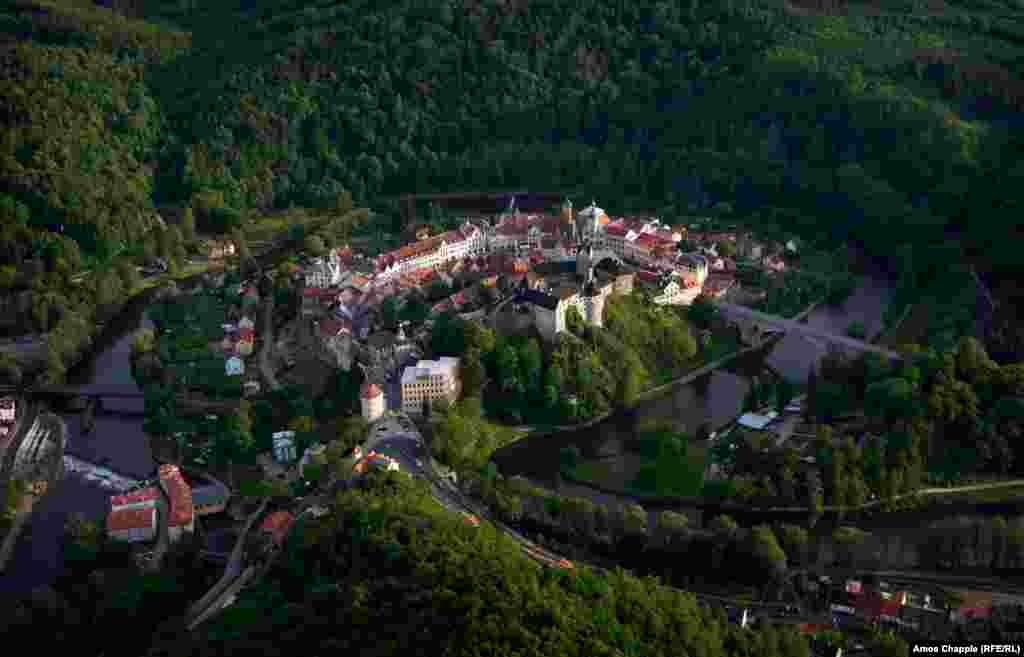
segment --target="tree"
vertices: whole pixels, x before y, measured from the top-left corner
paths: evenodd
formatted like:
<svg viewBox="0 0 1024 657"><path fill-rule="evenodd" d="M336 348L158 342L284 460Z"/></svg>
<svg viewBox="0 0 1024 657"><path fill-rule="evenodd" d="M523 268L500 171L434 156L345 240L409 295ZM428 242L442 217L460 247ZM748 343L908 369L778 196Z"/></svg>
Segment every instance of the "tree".
<svg viewBox="0 0 1024 657"><path fill-rule="evenodd" d="M623 365L621 376L617 382L616 393L616 403L622 408L628 408L634 405L640 390L640 365L634 359L630 358Z"/></svg>
<svg viewBox="0 0 1024 657"><path fill-rule="evenodd" d="M499 383L504 390L511 390L519 381L519 357L516 350L510 343L507 342L498 348L496 364L497 376Z"/></svg>
<svg viewBox="0 0 1024 657"><path fill-rule="evenodd" d="M305 251L315 256L322 256L326 251L326 247L322 238L318 235L310 235L305 239L304 246Z"/></svg>
<svg viewBox="0 0 1024 657"><path fill-rule="evenodd" d="M736 244L730 240L721 240L716 243L716 251L719 256L726 258L736 258Z"/></svg>
<svg viewBox="0 0 1024 657"><path fill-rule="evenodd" d="M910 418L916 407L913 388L909 382L901 378L890 378L868 385L865 394L865 411L871 416L888 421Z"/></svg>
<svg viewBox="0 0 1024 657"><path fill-rule="evenodd" d="M858 320L851 323L847 328L846 333L849 337L861 340L865 340L867 333L866 328L863 322Z"/></svg>
<svg viewBox="0 0 1024 657"><path fill-rule="evenodd" d="M809 536L808 531L804 528L796 525L788 524L783 524L780 528L778 533L781 544L785 550L790 562L796 564L803 564L806 558L809 545Z"/></svg>
<svg viewBox="0 0 1024 657"><path fill-rule="evenodd" d="M697 296L691 305L687 308L687 317L699 326L703 327L707 327L716 316L718 311L710 297L702 294Z"/></svg>
<svg viewBox="0 0 1024 657"><path fill-rule="evenodd" d="M407 299L399 314L399 319L403 321L408 321L414 324L419 324L423 322L429 314L430 310L423 299L419 294L413 293Z"/></svg>
<svg viewBox="0 0 1024 657"><path fill-rule="evenodd" d="M854 527L847 526L843 526L838 528L833 532L832 539L837 551L837 556L841 564L845 567L855 567L857 562L857 555L860 549L866 542L870 534Z"/></svg>
<svg viewBox="0 0 1024 657"><path fill-rule="evenodd" d="M542 369L543 361L542 352L539 344L536 339L530 339L519 351L519 363L522 376L521 380L531 396L535 396L541 392L542 382Z"/></svg>
<svg viewBox="0 0 1024 657"><path fill-rule="evenodd" d="M117 258L114 263L116 268L125 292L129 293L139 286L141 280L136 266L128 258Z"/></svg>
<svg viewBox="0 0 1024 657"><path fill-rule="evenodd" d="M764 582L765 590L770 585L777 587L784 582L787 570L786 554L780 546L774 533L768 525L759 525L752 528L749 538L750 544L750 552L759 571L765 573L769 579Z"/></svg>
<svg viewBox="0 0 1024 657"><path fill-rule="evenodd" d="M251 258L251 253L247 238L244 232L240 229L235 229L232 233L232 241L234 242L236 249L236 254L239 260L247 260Z"/></svg>
<svg viewBox="0 0 1024 657"><path fill-rule="evenodd" d="M462 385L462 395L465 397L478 397L482 391L485 372L482 364L480 350L474 347L466 350L463 356L461 365Z"/></svg>
<svg viewBox="0 0 1024 657"><path fill-rule="evenodd" d="M181 225L183 238L190 243L196 239L196 228L194 212L192 206L186 206L184 211Z"/></svg>
<svg viewBox="0 0 1024 657"><path fill-rule="evenodd" d="M398 322L398 310L397 301L392 295L384 299L381 304L381 321L384 326L388 328L393 328L397 326Z"/></svg>

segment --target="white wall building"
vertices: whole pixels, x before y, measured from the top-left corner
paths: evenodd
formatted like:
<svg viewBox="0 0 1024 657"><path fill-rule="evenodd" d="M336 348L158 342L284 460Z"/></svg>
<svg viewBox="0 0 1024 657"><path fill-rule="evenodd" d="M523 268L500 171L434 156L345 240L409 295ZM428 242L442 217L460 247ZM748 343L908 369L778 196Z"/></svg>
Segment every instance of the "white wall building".
<svg viewBox="0 0 1024 657"><path fill-rule="evenodd" d="M429 404L442 399L450 403L457 399L460 387L458 369L460 359L451 357L442 357L436 361L421 360L414 366L406 367L401 380L402 407L405 412L411 414L422 414L425 401Z"/></svg>

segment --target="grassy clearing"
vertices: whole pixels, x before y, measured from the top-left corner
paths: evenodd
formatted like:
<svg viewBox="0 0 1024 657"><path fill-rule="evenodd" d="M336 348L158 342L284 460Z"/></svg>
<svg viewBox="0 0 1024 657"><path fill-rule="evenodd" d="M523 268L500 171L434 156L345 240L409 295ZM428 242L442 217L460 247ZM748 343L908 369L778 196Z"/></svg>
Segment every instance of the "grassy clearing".
<svg viewBox="0 0 1024 657"><path fill-rule="evenodd" d="M615 458L581 463L574 469L574 478L585 483L592 483L616 491L642 496L677 496L690 497L699 495L703 485L703 474L708 455L705 447L691 444L688 448L690 468L667 467L656 459L633 453L626 453Z"/></svg>

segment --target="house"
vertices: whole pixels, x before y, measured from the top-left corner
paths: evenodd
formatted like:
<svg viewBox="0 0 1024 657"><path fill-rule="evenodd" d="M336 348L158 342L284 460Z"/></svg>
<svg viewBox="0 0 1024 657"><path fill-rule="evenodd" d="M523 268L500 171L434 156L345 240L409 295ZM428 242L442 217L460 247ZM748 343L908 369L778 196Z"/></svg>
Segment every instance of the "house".
<svg viewBox="0 0 1024 657"><path fill-rule="evenodd" d="M194 531L194 511L191 488L182 476L178 467L171 464L162 464L159 468L159 477L160 485L170 502L167 523L169 537L172 541L177 540L185 533Z"/></svg>
<svg viewBox="0 0 1024 657"><path fill-rule="evenodd" d="M991 592L979 591L960 591L961 602L950 614L950 619L957 623L962 623L971 619L986 618L990 618L993 605L993 597Z"/></svg>
<svg viewBox="0 0 1024 657"><path fill-rule="evenodd" d="M131 508L144 508L155 507L161 498L161 492L155 487L150 486L133 492L120 495L111 496L111 511L123 510Z"/></svg>
<svg viewBox="0 0 1024 657"><path fill-rule="evenodd" d="M289 463L294 461L297 457L294 431L283 431L272 434L273 446L273 455L275 460L280 463Z"/></svg>
<svg viewBox="0 0 1024 657"><path fill-rule="evenodd" d="M242 359L237 356L232 356L226 360L225 367L225 372L227 376L239 376L243 374L245 369L244 362Z"/></svg>
<svg viewBox="0 0 1024 657"><path fill-rule="evenodd" d="M230 256L235 255L236 251L235 245L232 241L206 240L200 244L200 251L207 257L211 259L221 259Z"/></svg>
<svg viewBox="0 0 1024 657"><path fill-rule="evenodd" d="M260 526L260 530L269 535L273 545L279 547L283 544L295 519L292 515L286 511L277 511L268 515L263 521Z"/></svg>
<svg viewBox="0 0 1024 657"><path fill-rule="evenodd" d="M14 422L16 414L16 401L12 398L4 398L0 400L0 422Z"/></svg>
<svg viewBox="0 0 1024 657"><path fill-rule="evenodd" d="M774 411L766 415L760 415L752 413L745 413L739 418L738 422L742 427L755 430L763 430L778 416Z"/></svg>
<svg viewBox="0 0 1024 657"><path fill-rule="evenodd" d="M422 414L425 404L443 400L450 403L457 399L461 388L458 374L459 358L441 357L437 361L421 360L414 366L407 367L402 375L401 384L402 407L405 412L416 415Z"/></svg>
<svg viewBox="0 0 1024 657"><path fill-rule="evenodd" d="M259 395L261 391L261 383L256 380L247 380L243 385L243 393L246 397L251 396Z"/></svg>
<svg viewBox="0 0 1024 657"><path fill-rule="evenodd" d="M106 526L108 534L112 539L122 541L134 543L155 540L157 533L157 526L159 515L156 506L150 506L139 508L128 508L112 511L107 517Z"/></svg>
<svg viewBox="0 0 1024 657"><path fill-rule="evenodd" d="M387 471L399 471L400 467L397 460L387 455L381 454L371 450L367 455L359 460L353 467L353 471L358 474L363 474L367 471L369 467L380 467Z"/></svg>
<svg viewBox="0 0 1024 657"><path fill-rule="evenodd" d="M230 495L226 490L219 486L215 485L208 485L195 488L192 491L192 502L195 515L202 516L223 512L229 499Z"/></svg>
<svg viewBox="0 0 1024 657"><path fill-rule="evenodd" d="M254 340L255 334L252 329L240 329L238 333L238 341L235 343L236 353L242 356L247 356L251 355L254 347Z"/></svg>
<svg viewBox="0 0 1024 657"><path fill-rule="evenodd" d="M238 323L238 329L240 333L244 329L255 330L255 325L252 319L247 316L243 316Z"/></svg>
<svg viewBox="0 0 1024 657"><path fill-rule="evenodd" d="M786 270L786 263L779 255L770 255L764 258L764 266L772 272L782 272Z"/></svg>

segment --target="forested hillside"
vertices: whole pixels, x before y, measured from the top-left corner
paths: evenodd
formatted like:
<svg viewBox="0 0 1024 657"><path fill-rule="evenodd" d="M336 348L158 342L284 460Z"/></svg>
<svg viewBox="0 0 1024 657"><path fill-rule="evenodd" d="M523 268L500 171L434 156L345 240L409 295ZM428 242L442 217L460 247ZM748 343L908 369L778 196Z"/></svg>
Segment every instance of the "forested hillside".
<svg viewBox="0 0 1024 657"><path fill-rule="evenodd" d="M598 197L611 212L652 208L668 216L701 213L731 214L826 239L854 239L900 268L907 284L941 281L964 242L1001 276L1018 275L1021 261L1015 249L1021 190L1021 55L1024 9L1011 0L899 1L881 3L750 0L666 2L442 1L227 0L220 2L124 0L104 9L84 0L18 0L1 10L3 118L15 128L5 133L0 190L25 206L4 203L6 215L27 219L28 229L5 220L5 262L17 265L40 236L32 227L65 232L88 256L145 231L153 205L193 203L200 219L220 205L243 212L291 205L326 206L345 188L361 203L386 208L385 198L407 191L513 186L567 189Z"/></svg>

